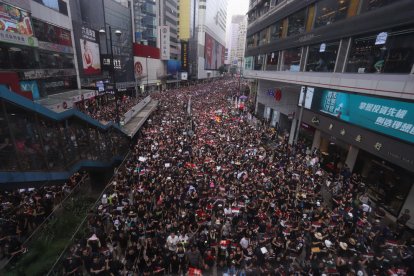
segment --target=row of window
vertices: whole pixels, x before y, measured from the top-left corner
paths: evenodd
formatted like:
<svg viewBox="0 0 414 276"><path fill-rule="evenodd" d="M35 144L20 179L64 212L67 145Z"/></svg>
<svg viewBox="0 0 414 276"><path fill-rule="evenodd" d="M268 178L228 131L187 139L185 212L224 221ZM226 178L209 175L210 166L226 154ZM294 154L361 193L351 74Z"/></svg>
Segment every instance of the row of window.
<svg viewBox="0 0 414 276"><path fill-rule="evenodd" d="M0 44L0 68L5 69L67 69L74 68L73 59L73 54L55 53L51 54L50 52L46 52L27 47L14 47L7 44Z"/></svg>
<svg viewBox="0 0 414 276"><path fill-rule="evenodd" d="M335 41L324 43L309 45L307 57L303 70L310 72L334 72L337 60L345 60L345 72L356 73L396 73L403 74L412 72L414 61L414 26L410 26L403 28L393 29L386 31L353 38L350 47L348 57L344 57L346 54L346 46L341 52L339 51L340 41ZM282 51L278 51L254 57L246 58L245 68L249 69L273 71L279 70L284 71L299 71L302 57L306 48L299 47ZM337 59L340 54L343 58Z"/></svg>
<svg viewBox="0 0 414 276"><path fill-rule="evenodd" d="M247 47L250 48L268 44L282 38L304 33L313 29L332 24L332 23L366 12L382 7L386 5L400 1L400 0L324 0L320 1L292 14L285 18L271 25L252 35L247 38Z"/></svg>

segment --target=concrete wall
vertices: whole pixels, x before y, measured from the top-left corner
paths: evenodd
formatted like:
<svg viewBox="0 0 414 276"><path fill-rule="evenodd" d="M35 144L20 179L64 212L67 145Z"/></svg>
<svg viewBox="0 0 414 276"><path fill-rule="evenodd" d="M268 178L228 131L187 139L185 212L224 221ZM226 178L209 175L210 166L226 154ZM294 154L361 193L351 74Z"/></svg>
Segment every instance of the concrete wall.
<svg viewBox="0 0 414 276"><path fill-rule="evenodd" d="M286 83L290 83L328 88L338 90L342 90L363 93L365 94L414 100L414 74L407 74L403 75L395 74L363 74L341 73L328 73L306 72L294 72L272 71L245 70L244 76L250 78L257 78L263 80L271 80Z"/></svg>

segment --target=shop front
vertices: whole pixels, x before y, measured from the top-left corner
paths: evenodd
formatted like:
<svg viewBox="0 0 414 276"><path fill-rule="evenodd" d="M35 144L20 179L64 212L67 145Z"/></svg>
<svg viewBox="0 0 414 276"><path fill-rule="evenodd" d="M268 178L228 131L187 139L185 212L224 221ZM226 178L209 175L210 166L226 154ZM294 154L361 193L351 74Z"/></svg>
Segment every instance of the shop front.
<svg viewBox="0 0 414 276"><path fill-rule="evenodd" d="M313 147L319 148L324 157L323 164L337 171L345 164L354 172L360 174L365 180L365 184L371 200L382 206L392 215L396 217L406 208L413 208L414 194L413 186L414 182L414 103L400 100L361 95L342 91L337 91L321 88L312 88L307 91L302 121L316 129L313 141Z"/></svg>

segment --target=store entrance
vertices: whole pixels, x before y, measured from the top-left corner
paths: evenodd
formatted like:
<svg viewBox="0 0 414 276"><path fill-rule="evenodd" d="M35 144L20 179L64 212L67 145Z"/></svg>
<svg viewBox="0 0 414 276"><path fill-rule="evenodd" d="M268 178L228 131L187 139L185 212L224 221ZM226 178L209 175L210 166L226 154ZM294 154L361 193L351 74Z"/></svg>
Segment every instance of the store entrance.
<svg viewBox="0 0 414 276"><path fill-rule="evenodd" d="M397 217L402 207L414 181L414 174L409 172L402 168L379 158L367 152L360 150L357 161L354 168L354 172L359 173L365 180L368 193L371 199L384 207L388 211L395 216Z"/></svg>
<svg viewBox="0 0 414 276"><path fill-rule="evenodd" d="M326 170L333 173L337 173L341 170L345 163L349 148L349 145L339 140L332 136L321 135L320 151L322 155L321 164Z"/></svg>

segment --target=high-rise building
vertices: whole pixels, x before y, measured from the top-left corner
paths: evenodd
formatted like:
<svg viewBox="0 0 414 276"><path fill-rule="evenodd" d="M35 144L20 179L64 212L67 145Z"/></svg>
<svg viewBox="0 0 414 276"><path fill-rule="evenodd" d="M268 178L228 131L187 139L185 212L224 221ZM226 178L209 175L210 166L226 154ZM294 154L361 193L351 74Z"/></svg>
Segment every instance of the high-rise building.
<svg viewBox="0 0 414 276"><path fill-rule="evenodd" d="M251 91L256 93L256 114L281 131L285 130L290 143L296 143L298 137L307 142L309 147L318 149L323 155L322 166L334 172L348 169L364 177L365 188L371 200L389 212L392 216L398 217L405 208L413 210L414 194L413 180L414 174L414 7L412 0L363 0L275 1L266 0L262 1L250 1L244 75L257 80ZM414 218L408 223L414 226Z"/></svg>
<svg viewBox="0 0 414 276"><path fill-rule="evenodd" d="M202 79L219 76L219 68L224 65L225 59L225 46L227 10L228 0L180 0L180 10L179 39L186 41L188 38L188 69L190 77L194 79Z"/></svg>
<svg viewBox="0 0 414 276"><path fill-rule="evenodd" d="M134 22L133 21L134 37L134 42L136 43L157 47L157 29L159 25L159 21L158 18L159 14L157 2L156 0L133 0L132 10Z"/></svg>
<svg viewBox="0 0 414 276"><path fill-rule="evenodd" d="M227 45L229 53L228 58L228 64L233 65L241 66L244 55L245 49L246 38L247 24L247 16L243 15L234 15L231 20L230 33L230 38L229 45Z"/></svg>
<svg viewBox="0 0 414 276"><path fill-rule="evenodd" d="M166 1L162 0L158 0L159 2L159 26L169 26L169 31L170 59L178 60L180 56L180 47L178 37L178 0L170 0Z"/></svg>

